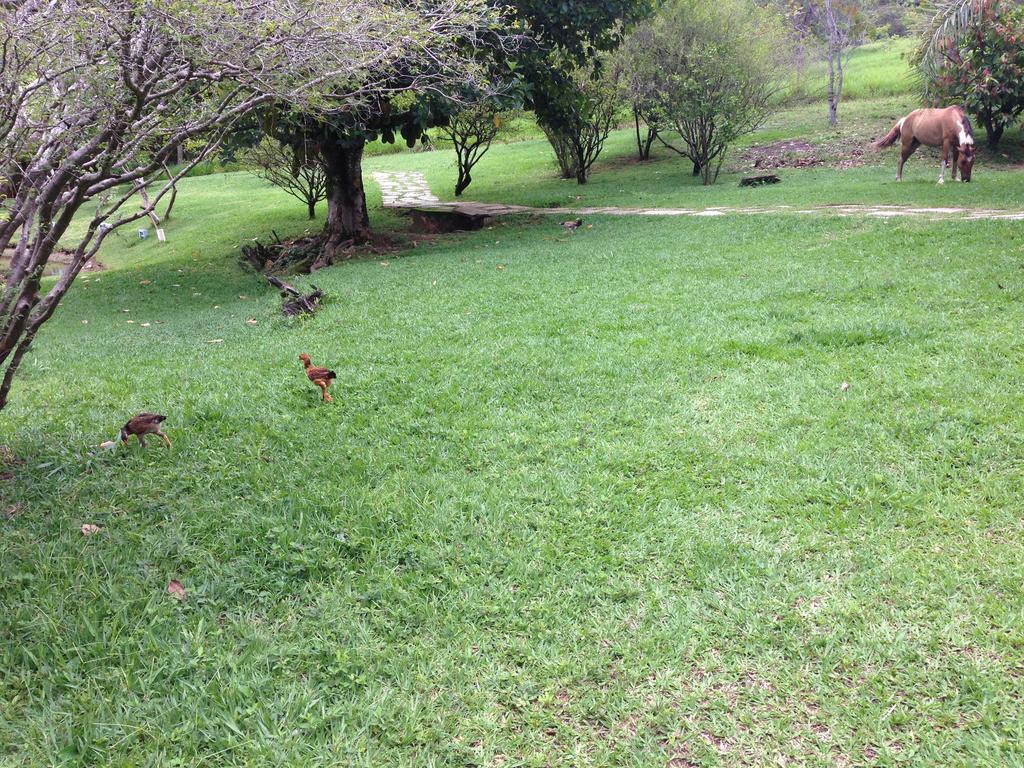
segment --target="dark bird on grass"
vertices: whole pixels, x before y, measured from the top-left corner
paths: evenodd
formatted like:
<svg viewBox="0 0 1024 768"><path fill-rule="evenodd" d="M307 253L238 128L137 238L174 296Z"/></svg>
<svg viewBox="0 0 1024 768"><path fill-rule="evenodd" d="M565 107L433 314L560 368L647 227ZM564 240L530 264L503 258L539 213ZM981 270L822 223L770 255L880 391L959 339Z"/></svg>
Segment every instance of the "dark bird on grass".
<svg viewBox="0 0 1024 768"><path fill-rule="evenodd" d="M562 222L562 227L569 231L574 231L584 224L582 218L578 218L574 220L566 221Z"/></svg>
<svg viewBox="0 0 1024 768"><path fill-rule="evenodd" d="M298 356L303 363L308 379L321 388L324 402L332 402L332 399L328 392L329 386L333 383L336 378L336 373L326 368L313 366L310 358L308 354L303 353Z"/></svg>
<svg viewBox="0 0 1024 768"><path fill-rule="evenodd" d="M137 415L128 421L122 428L120 432L120 439L122 443L127 443L131 435L135 435L143 448L146 444L145 435L154 434L162 438L170 448L172 443L168 436L161 430L161 424L167 417L163 415L143 412Z"/></svg>

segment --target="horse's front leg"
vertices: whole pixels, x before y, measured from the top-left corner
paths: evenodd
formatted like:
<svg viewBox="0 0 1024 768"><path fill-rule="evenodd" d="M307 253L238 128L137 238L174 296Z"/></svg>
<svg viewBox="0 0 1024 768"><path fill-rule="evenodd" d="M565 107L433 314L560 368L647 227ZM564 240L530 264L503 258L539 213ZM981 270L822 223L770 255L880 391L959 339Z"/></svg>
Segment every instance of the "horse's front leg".
<svg viewBox="0 0 1024 768"><path fill-rule="evenodd" d="M946 138L943 142L943 147L942 164L938 184L944 184L944 176L950 153L950 141Z"/></svg>
<svg viewBox="0 0 1024 768"><path fill-rule="evenodd" d="M955 144L951 149L952 154L951 171L952 181L957 181L959 149Z"/></svg>

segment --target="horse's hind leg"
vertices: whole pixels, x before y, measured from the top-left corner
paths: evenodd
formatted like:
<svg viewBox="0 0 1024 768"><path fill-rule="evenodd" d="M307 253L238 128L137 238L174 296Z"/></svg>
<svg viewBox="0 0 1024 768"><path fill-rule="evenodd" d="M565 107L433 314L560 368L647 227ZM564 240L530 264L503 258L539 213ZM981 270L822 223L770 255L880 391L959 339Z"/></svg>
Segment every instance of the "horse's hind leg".
<svg viewBox="0 0 1024 768"><path fill-rule="evenodd" d="M901 154L897 170L896 181L901 183L903 169L905 162L916 150L920 144L914 137L908 142L904 142L901 149Z"/></svg>

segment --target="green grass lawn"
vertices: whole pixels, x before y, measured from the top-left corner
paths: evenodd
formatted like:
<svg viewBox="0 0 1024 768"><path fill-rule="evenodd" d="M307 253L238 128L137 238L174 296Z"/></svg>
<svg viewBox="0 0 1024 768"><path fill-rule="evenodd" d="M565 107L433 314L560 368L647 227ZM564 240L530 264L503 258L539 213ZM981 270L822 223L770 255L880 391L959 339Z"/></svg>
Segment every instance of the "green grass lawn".
<svg viewBox="0 0 1024 768"><path fill-rule="evenodd" d="M301 205L239 173L186 179L164 244L119 236L100 255L110 269L79 282L37 340L0 421L0 443L25 460L0 487L0 766L727 766L1024 765L1024 522L1024 399L1020 387L1024 302L1024 236L1019 223L755 216L706 219L595 216L569 237L550 219L514 219L477 233L422 241L379 206L379 192L368 182L375 225L418 247L325 269L312 278L330 297L315 318L283 320L275 292L237 265L237 247L249 239L307 229ZM1023 207L1020 173L986 158L970 185L935 186L936 165L915 156L902 186L891 181L895 158L853 169L786 170L778 187L742 192L731 177L702 189L671 159L640 166L628 162L629 134L620 132L586 188L558 181L540 142L495 147L466 197L541 204L696 205L894 202ZM97 450L137 410L159 410L175 446ZM418 168L442 194L455 172L441 152L371 157L366 170ZM889 97L852 102L848 140L910 105ZM338 372L334 404L320 404L296 357L303 350ZM787 111L751 142L809 134L810 109ZM181 603L165 591L173 578L189 593Z"/></svg>
<svg viewBox="0 0 1024 768"><path fill-rule="evenodd" d="M900 96L919 91L920 87L908 65L917 43L914 38L897 38L860 46L849 53L849 62L844 62L845 70L842 98L853 100L874 99L892 96ZM816 61L809 65L803 77L796 80L795 87L809 96L820 100L825 98L828 83L827 64L822 61Z"/></svg>

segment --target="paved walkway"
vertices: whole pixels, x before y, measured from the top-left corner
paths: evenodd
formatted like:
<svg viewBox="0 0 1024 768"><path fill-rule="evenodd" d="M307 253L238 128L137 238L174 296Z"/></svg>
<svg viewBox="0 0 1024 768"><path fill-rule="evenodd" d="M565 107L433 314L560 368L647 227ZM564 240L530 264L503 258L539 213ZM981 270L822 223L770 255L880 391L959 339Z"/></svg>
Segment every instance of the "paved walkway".
<svg viewBox="0 0 1024 768"><path fill-rule="evenodd" d="M421 172L409 171L411 172L374 172L372 176L382 190L383 207L394 208L425 207L435 206L441 201L433 195L425 178Z"/></svg>
<svg viewBox="0 0 1024 768"><path fill-rule="evenodd" d="M871 205L847 204L800 207L787 205L744 207L714 207L702 209L672 208L579 207L575 208L537 208L526 206L473 202L442 202L431 192L423 173L411 172L373 172L373 178L381 187L384 208L446 208L470 214L483 214L493 216L521 214L548 215L568 217L599 214L622 216L676 216L713 217L729 215L834 215L844 217L894 218L922 218L930 220L1003 220L1024 221L1024 211L954 207L928 207L896 205Z"/></svg>

